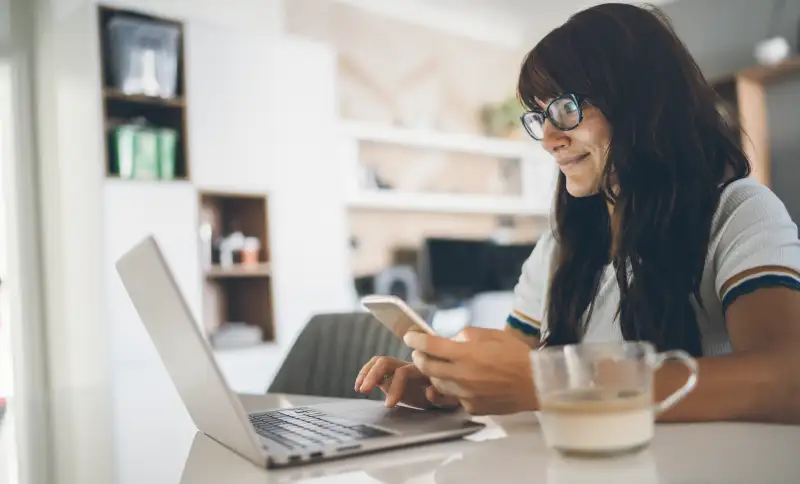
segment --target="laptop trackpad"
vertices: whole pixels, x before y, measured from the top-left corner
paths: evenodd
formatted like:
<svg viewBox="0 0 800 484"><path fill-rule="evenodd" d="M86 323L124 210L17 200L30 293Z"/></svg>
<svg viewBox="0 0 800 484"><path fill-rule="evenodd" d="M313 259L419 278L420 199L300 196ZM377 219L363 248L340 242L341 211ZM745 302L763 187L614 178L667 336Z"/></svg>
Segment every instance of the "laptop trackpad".
<svg viewBox="0 0 800 484"><path fill-rule="evenodd" d="M366 400L353 400L345 402L328 403L310 406L321 411L338 416L353 422L375 426L403 434L422 432L443 431L463 428L466 419L464 414L455 412L433 411L425 411L403 406L387 409L381 402Z"/></svg>

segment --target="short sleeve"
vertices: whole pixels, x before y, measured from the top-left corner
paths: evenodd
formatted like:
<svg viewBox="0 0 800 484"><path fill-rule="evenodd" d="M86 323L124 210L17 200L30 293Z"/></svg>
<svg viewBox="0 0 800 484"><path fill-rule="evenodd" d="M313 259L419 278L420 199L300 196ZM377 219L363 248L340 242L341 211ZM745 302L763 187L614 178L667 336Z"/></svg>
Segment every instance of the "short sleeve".
<svg viewBox="0 0 800 484"><path fill-rule="evenodd" d="M523 265L519 279L514 289L514 294L512 310L507 318L507 325L529 336L540 338L542 334L546 300L546 293L548 289L552 251L554 244L552 233L548 232L540 238L531 254Z"/></svg>
<svg viewBox="0 0 800 484"><path fill-rule="evenodd" d="M800 243L797 226L791 219L783 203L769 188L751 181L742 180L740 187L722 196L717 244L713 257L715 268L715 288L722 304L723 312L739 297L765 287L786 287L800 291Z"/></svg>

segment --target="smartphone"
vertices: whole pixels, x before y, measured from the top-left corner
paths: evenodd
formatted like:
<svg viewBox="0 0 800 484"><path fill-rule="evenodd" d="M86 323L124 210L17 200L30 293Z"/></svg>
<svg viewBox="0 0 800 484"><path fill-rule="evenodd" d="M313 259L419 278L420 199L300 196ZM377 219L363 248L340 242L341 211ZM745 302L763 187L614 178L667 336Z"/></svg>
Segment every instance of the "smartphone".
<svg viewBox="0 0 800 484"><path fill-rule="evenodd" d="M395 296L377 295L371 295L363 298L362 303L376 319L402 340L405 334L409 331L418 331L427 333L431 335L437 335L436 331L418 314L401 299Z"/></svg>

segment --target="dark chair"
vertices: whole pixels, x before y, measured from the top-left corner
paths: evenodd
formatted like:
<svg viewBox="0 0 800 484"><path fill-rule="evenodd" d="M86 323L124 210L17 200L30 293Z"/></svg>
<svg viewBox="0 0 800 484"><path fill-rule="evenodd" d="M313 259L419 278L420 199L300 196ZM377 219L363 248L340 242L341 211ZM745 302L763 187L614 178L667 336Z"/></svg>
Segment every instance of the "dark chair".
<svg viewBox="0 0 800 484"><path fill-rule="evenodd" d="M368 397L354 391L354 383L359 371L373 356L380 355L392 356L406 360L410 359L411 350L397 337L367 313L342 313L338 314L323 314L312 317L291 348L269 388L268 392L346 398L362 398L383 399L383 393L377 388ZM418 310L422 317L429 321L431 310Z"/></svg>

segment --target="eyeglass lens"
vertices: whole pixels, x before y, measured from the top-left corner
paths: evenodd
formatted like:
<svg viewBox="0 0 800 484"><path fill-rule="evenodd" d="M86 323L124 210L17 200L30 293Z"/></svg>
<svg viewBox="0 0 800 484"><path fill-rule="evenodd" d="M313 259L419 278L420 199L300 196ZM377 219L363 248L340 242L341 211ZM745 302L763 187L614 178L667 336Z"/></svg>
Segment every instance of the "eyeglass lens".
<svg viewBox="0 0 800 484"><path fill-rule="evenodd" d="M579 104L573 96L565 96L555 100L548 106L547 117L556 128L563 130L569 130L574 128L580 123L581 117L581 109ZM544 134L544 127L545 117L542 113L536 112L528 112L523 118L524 126L530 135L536 139L541 140Z"/></svg>

